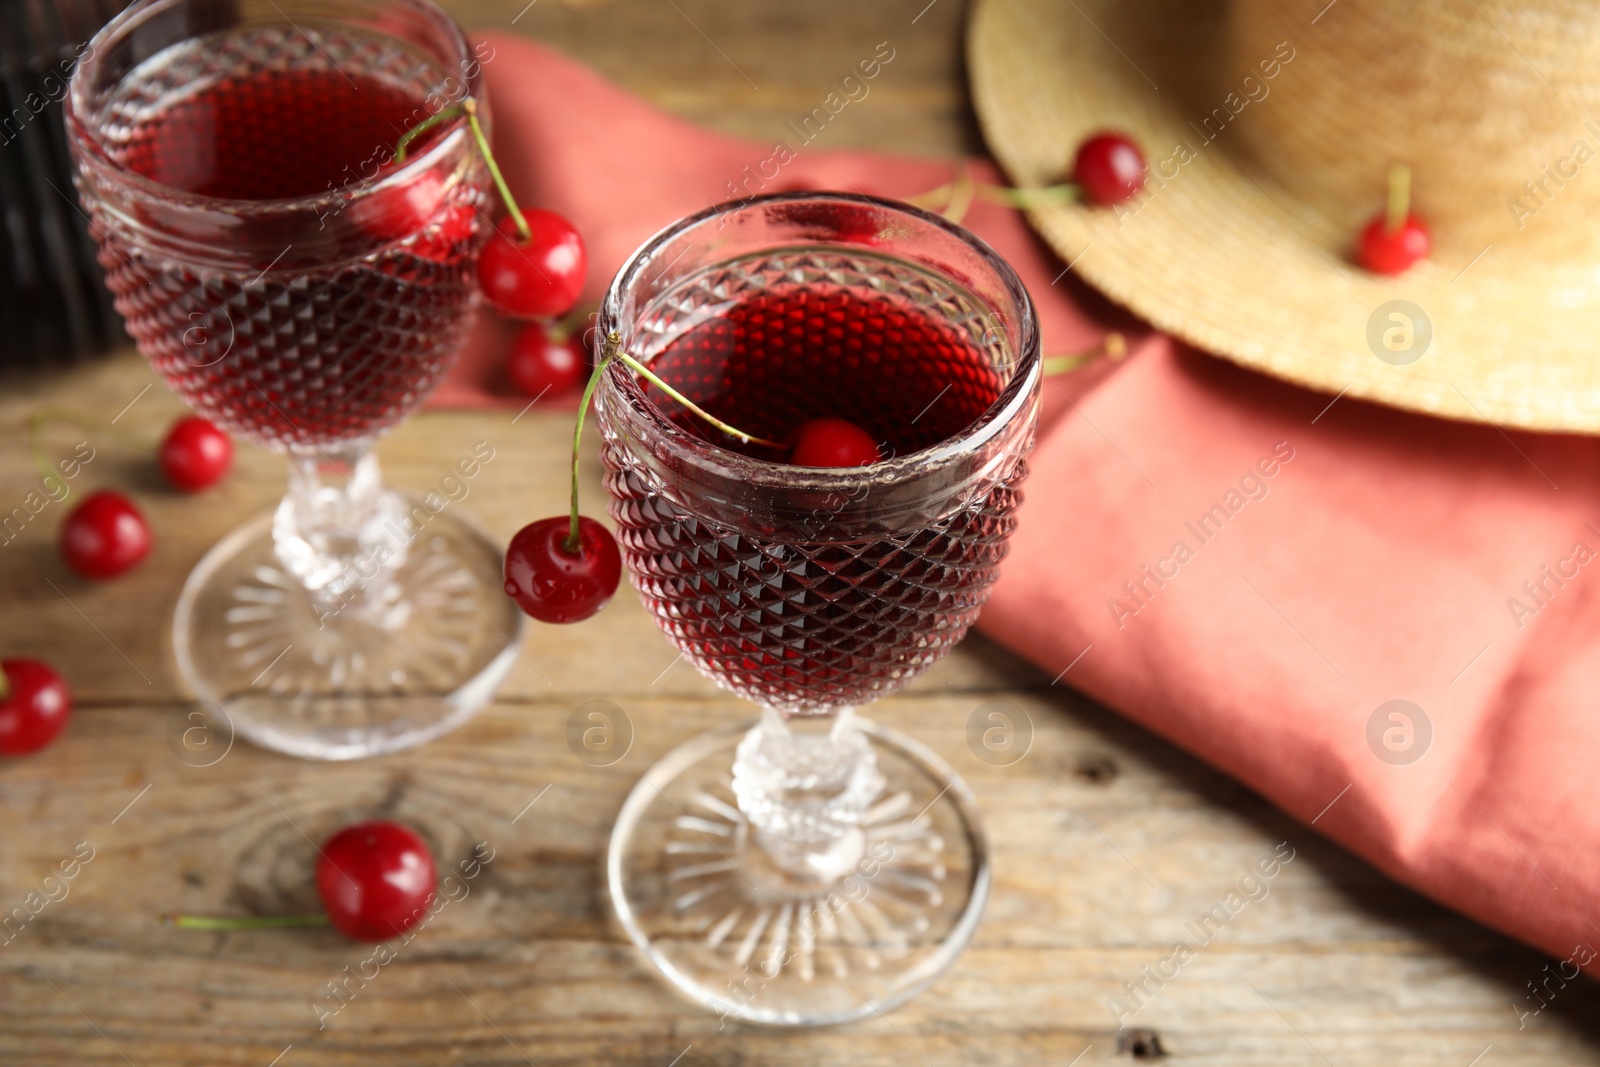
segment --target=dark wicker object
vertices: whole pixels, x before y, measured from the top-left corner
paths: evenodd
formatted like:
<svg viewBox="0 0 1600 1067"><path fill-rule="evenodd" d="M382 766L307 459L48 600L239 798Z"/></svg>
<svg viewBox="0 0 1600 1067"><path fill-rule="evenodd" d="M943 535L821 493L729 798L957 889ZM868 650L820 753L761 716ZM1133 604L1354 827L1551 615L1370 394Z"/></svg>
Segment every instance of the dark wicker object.
<svg viewBox="0 0 1600 1067"><path fill-rule="evenodd" d="M122 326L112 307L73 187L62 119L62 103L68 78L90 37L125 5L123 0L0 0L0 369L48 366L105 350L123 340Z"/></svg>

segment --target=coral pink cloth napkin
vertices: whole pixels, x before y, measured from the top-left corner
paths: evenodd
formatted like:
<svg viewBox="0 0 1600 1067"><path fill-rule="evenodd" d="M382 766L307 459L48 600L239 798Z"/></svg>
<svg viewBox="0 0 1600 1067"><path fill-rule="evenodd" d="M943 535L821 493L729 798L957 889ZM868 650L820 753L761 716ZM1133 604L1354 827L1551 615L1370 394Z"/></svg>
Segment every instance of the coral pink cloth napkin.
<svg viewBox="0 0 1600 1067"><path fill-rule="evenodd" d="M1049 672L1210 761L1407 884L1594 973L1600 964L1600 716L1592 704L1600 663L1600 442L1453 424L1310 393L1216 361L1143 329L1075 282L1015 213L979 203L966 221L1018 269L1038 303L1047 353L1083 350L1113 325L1136 337L1127 360L1046 382L1046 411L1019 534L982 626ZM518 197L569 215L588 240L592 297L643 239L678 217L734 196L806 186L909 196L947 181L950 164L826 149L827 131L804 144L790 127L773 131L795 154L770 180L775 146L726 138L660 113L570 60L523 39L492 35L486 71L501 162ZM522 405L497 380L509 332L486 322L435 406Z"/></svg>

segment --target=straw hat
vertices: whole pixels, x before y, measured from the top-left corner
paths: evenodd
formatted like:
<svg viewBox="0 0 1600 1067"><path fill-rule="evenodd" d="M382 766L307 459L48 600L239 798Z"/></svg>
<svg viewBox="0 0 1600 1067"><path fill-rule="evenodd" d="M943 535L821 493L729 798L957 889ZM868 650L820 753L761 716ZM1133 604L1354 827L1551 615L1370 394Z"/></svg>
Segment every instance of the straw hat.
<svg viewBox="0 0 1600 1067"><path fill-rule="evenodd" d="M1156 325L1210 352L1312 388L1454 418L1529 428L1600 433L1600 4L1580 0L980 0L971 18L969 56L975 102L990 145L1018 186L1060 181L1084 137L1101 128L1124 129L1143 146L1149 168L1142 196L1119 209L1065 205L1030 212L1036 227L1078 275ZM1434 254L1397 279L1367 274L1351 258L1358 232L1384 207L1388 172L1399 163L1412 169L1413 209L1433 231Z"/></svg>

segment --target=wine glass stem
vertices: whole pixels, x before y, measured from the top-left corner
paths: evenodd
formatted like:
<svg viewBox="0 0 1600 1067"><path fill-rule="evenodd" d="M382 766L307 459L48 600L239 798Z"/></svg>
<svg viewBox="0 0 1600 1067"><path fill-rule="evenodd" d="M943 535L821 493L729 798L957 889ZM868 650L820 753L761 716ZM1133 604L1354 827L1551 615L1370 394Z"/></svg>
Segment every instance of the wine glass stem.
<svg viewBox="0 0 1600 1067"><path fill-rule="evenodd" d="M759 844L778 866L794 875L826 884L850 872L862 858L866 843L860 823L884 785L869 738L858 724L853 708L823 709L806 714L787 713L768 707L737 748L733 776L735 797Z"/></svg>
<svg viewBox="0 0 1600 1067"><path fill-rule="evenodd" d="M363 612L394 606L391 574L404 561L411 538L406 499L385 486L369 442L358 442L329 449L292 453L288 492L274 514L273 537L276 554L282 566L308 590L323 618L354 608Z"/></svg>

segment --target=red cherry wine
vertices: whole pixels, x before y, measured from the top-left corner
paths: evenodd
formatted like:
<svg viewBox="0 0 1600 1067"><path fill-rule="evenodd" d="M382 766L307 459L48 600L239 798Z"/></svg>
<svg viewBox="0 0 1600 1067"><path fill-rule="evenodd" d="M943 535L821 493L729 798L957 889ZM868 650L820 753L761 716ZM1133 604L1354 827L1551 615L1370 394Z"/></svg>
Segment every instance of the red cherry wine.
<svg viewBox="0 0 1600 1067"><path fill-rule="evenodd" d="M310 262L278 259L277 243L248 269L210 267L202 255L173 254L144 227L97 210L102 264L129 331L155 367L196 411L236 434L279 449L316 449L376 435L419 407L453 360L470 322L474 297L473 262L479 232L474 209L485 201L481 181L450 181L448 172L426 173L381 195L348 203L346 189L385 170L398 137L428 114L423 102L445 78L413 49L381 35L340 27L236 29L174 46L148 59L124 77L102 109L110 152L121 165L178 193L229 200L225 211L256 235L283 224L282 252L327 233L348 234L355 254L334 251ZM274 200L322 198L285 225Z"/></svg>
<svg viewBox="0 0 1600 1067"><path fill-rule="evenodd" d="M893 691L943 657L976 619L1005 552L1026 467L1020 456L984 494L924 527L855 541L779 541L696 514L694 500L671 500L622 437L609 434L605 455L618 535L635 585L663 631L706 675L750 700L802 713L864 703ZM741 430L778 441L812 417L842 417L870 432L886 455L905 455L959 435L995 403L1004 385L997 354L983 349L967 329L894 289L890 281L778 283L717 304L716 283L707 281L707 310L687 315L687 325L650 359L652 369L693 401ZM775 460L770 449L739 444L684 412L673 411L678 425L753 456ZM865 257L859 265L830 274L847 277L874 269ZM675 294L673 305L691 305L694 298ZM651 390L666 411L677 405Z"/></svg>
<svg viewBox="0 0 1600 1067"><path fill-rule="evenodd" d="M331 69L286 69L223 77L148 113L127 135L121 163L151 180L182 191L212 197L242 200L268 200L321 194L357 179L368 160L426 115L421 98L403 88L357 70L347 74Z"/></svg>

